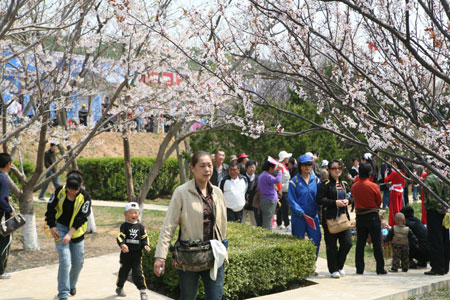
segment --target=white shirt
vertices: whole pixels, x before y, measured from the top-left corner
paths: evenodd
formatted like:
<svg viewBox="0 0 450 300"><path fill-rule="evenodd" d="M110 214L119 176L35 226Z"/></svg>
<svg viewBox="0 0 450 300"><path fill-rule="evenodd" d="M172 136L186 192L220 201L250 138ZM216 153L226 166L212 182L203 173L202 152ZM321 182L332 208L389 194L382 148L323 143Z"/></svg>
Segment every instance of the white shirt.
<svg viewBox="0 0 450 300"><path fill-rule="evenodd" d="M247 188L247 183L245 179L239 177L235 179L229 179L225 181L223 188L223 193L226 204L226 207L231 209L236 212L242 210L245 204L245 195Z"/></svg>

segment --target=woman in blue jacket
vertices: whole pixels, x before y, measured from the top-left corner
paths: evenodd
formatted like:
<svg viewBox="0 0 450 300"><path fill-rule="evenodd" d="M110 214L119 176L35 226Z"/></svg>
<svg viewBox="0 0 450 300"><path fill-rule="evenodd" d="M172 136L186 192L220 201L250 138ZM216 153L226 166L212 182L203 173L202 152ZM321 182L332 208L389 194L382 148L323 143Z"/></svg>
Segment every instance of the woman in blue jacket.
<svg viewBox="0 0 450 300"><path fill-rule="evenodd" d="M318 209L318 205L316 201L319 179L314 175L312 158L308 155L301 155L298 160L298 174L290 181L288 191L288 196L291 212L292 234L297 237L303 239L306 232L309 238L311 238L317 247L316 252L316 256L317 258L321 239L321 234L319 224ZM306 221L305 216L313 219L315 226L308 225Z"/></svg>

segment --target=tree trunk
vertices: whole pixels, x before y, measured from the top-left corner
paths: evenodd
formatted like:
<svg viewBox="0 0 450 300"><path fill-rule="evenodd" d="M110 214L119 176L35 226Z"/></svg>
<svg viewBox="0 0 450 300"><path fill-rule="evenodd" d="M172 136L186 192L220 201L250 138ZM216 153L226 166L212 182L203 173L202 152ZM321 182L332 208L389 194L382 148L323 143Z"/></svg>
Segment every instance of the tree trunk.
<svg viewBox="0 0 450 300"><path fill-rule="evenodd" d="M174 136L182 127L184 123L184 120L180 120L174 123L173 123L160 146L158 152L155 163L150 171L147 175L141 187L138 197L138 201L142 211L145 198L153 182L156 178L163 164L167 158L171 153L165 153L171 140ZM173 152L173 149L168 151L169 152ZM168 148L171 149L172 147Z"/></svg>
<svg viewBox="0 0 450 300"><path fill-rule="evenodd" d="M126 181L126 182L128 201L128 202L135 201L135 194L134 190L133 179L131 163L131 156L130 145L127 133L124 130L123 135L123 136L124 158Z"/></svg>
<svg viewBox="0 0 450 300"><path fill-rule="evenodd" d="M91 212L89 216L88 215L87 228L86 233L95 233L96 231L96 226L93 207L91 204ZM91 203L92 205L92 202Z"/></svg>
<svg viewBox="0 0 450 300"><path fill-rule="evenodd" d="M180 181L182 185L183 184L187 182L186 177L185 165L182 152L181 153L181 148L179 144L178 144L176 148L177 157L178 161L180 177Z"/></svg>
<svg viewBox="0 0 450 300"><path fill-rule="evenodd" d="M189 137L188 137L184 139L185 151L187 154L186 158L187 157L192 157L193 154L190 145L189 141ZM191 175L190 166L190 161L187 159L185 159L185 176L187 181L190 180Z"/></svg>
<svg viewBox="0 0 450 300"><path fill-rule="evenodd" d="M20 206L19 204L21 214L25 217L26 223L22 228L23 241L23 250L40 250L38 239L36 224L36 220L34 211L33 198L32 185L31 187L25 188L22 194L19 199Z"/></svg>

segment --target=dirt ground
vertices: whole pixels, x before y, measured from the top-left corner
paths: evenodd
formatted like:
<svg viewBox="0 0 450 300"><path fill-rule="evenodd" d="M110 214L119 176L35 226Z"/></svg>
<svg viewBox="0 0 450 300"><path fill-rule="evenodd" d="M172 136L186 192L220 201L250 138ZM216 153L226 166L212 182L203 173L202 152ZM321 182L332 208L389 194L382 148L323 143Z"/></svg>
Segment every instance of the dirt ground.
<svg viewBox="0 0 450 300"><path fill-rule="evenodd" d="M113 132L105 132L93 139L85 148L81 153L79 157L85 158L112 157L123 157L123 141L121 133ZM159 147L166 134L156 133L139 132L129 134L129 138L132 157L156 157ZM36 137L28 137L28 140L23 141L26 145L23 157L25 161L36 163L37 147L38 143ZM75 144L79 139L79 135L75 134L72 143ZM175 157L177 152L173 152L171 157Z"/></svg>

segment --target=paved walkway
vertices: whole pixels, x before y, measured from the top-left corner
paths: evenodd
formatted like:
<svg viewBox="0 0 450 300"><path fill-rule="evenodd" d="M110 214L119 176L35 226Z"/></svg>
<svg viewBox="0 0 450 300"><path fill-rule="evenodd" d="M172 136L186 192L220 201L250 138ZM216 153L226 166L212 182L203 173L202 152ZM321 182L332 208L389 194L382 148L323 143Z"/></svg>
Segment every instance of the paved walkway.
<svg viewBox="0 0 450 300"><path fill-rule="evenodd" d="M317 267L318 276L309 278L309 280L317 284L276 294L261 297L257 299L270 300L292 300L299 299L306 300L333 299L337 298L349 300L405 300L410 296L418 295L439 289L450 287L450 275L442 276L426 276L422 274L426 269L410 270L406 273L391 273L381 276L371 273L360 275L355 274L355 269L347 266L344 269L348 275L339 279L330 278L327 268L325 259L318 258ZM124 285L128 296L124 298L116 296L114 291L118 267L119 253L86 259L77 287L77 295L69 298L74 300L115 299L139 299L139 293L133 284L128 282ZM8 280L0 280L0 300L42 300L57 299L56 292L57 265L52 265L12 273L12 278ZM94 201L93 205L112 206L123 206L122 202L114 204L103 201ZM170 298L148 291L149 298L157 300ZM150 205L147 209L165 210L162 206L154 207Z"/></svg>

